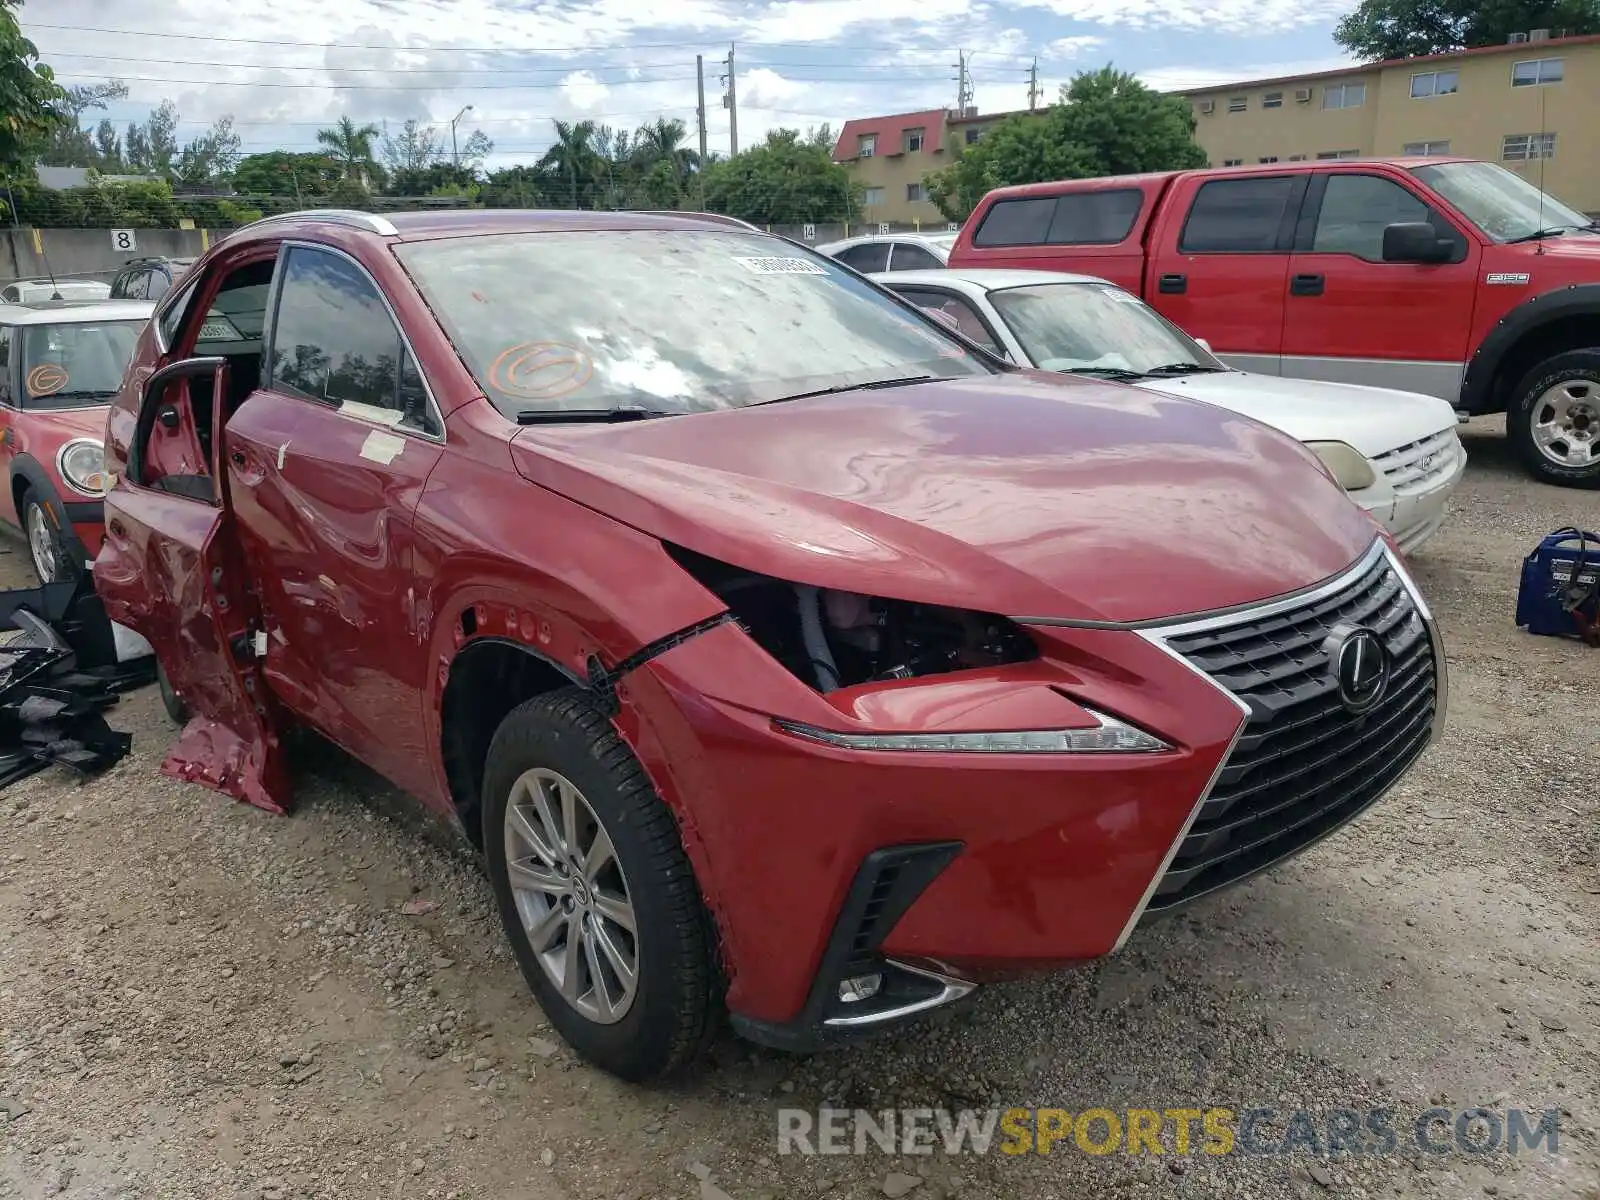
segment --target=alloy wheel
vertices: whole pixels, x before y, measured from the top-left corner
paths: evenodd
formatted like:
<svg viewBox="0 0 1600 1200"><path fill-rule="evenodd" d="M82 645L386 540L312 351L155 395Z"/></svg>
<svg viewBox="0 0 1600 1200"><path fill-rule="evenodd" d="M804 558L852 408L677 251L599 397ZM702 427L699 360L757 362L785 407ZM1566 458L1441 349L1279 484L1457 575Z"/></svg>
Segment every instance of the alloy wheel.
<svg viewBox="0 0 1600 1200"><path fill-rule="evenodd" d="M55 583L59 572L55 537L41 505L36 502L29 505L26 516L27 538L33 566L42 584Z"/></svg>
<svg viewBox="0 0 1600 1200"><path fill-rule="evenodd" d="M1533 405L1531 424L1532 442L1542 456L1552 463L1565 468L1587 468L1600 462L1600 383L1586 379L1568 379L1546 390Z"/></svg>
<svg viewBox="0 0 1600 1200"><path fill-rule="evenodd" d="M513 785L505 810L504 833L508 880L526 936L540 967L565 1000L577 1013L601 1025L623 1020L633 1003L638 986L639 958L637 923L627 880L609 835L582 793L558 772L538 767L522 774Z"/></svg>

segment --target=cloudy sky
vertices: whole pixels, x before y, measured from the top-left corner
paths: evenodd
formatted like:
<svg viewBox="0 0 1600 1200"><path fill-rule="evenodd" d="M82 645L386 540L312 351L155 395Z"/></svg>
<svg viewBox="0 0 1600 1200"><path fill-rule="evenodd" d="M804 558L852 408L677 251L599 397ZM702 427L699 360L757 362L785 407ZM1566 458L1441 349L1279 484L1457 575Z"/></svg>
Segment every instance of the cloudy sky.
<svg viewBox="0 0 1600 1200"><path fill-rule="evenodd" d="M709 143L714 150L729 147L719 62L735 43L741 145L778 126L802 127L860 116L953 105L957 51L969 51L977 105L984 113L1026 106L1028 69L1035 59L1047 97L1076 71L1113 63L1164 89L1334 67L1346 60L1329 36L1333 23L1355 0L691 0L287 0L225 5L215 0L25 0L20 22L64 84L123 79L131 94L109 114L121 124L170 97L182 112L181 138L200 133L216 116L232 114L247 153L282 147L310 148L317 129L345 115L393 129L410 117L444 126L466 104L459 133L480 127L497 144L492 166L532 160L550 143L551 118L584 119L626 128L663 115L684 119L694 137L696 54L705 56Z"/></svg>

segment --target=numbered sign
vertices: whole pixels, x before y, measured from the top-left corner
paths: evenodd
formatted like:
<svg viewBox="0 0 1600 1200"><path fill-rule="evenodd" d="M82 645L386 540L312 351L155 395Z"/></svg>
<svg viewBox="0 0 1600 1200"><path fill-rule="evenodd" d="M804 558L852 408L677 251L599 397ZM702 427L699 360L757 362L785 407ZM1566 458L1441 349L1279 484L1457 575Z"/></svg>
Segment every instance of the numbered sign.
<svg viewBox="0 0 1600 1200"><path fill-rule="evenodd" d="M878 236L887 236L891 232L889 223L885 222L878 225Z"/></svg>
<svg viewBox="0 0 1600 1200"><path fill-rule="evenodd" d="M114 252L132 252L136 250L136 238L134 229L112 229L110 233Z"/></svg>
<svg viewBox="0 0 1600 1200"><path fill-rule="evenodd" d="M959 232L959 225L955 222L948 222L946 226L946 232Z"/></svg>
<svg viewBox="0 0 1600 1200"><path fill-rule="evenodd" d="M802 237L805 242L814 242L816 235L816 229L814 224L804 224L802 228Z"/></svg>

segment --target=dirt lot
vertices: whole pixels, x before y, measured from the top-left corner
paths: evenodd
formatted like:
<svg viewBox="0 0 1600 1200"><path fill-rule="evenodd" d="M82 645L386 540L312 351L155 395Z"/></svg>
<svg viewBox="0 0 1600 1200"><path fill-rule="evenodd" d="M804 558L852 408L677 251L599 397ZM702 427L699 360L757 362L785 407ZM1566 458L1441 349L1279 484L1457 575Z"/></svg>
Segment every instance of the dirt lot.
<svg viewBox="0 0 1600 1200"><path fill-rule="evenodd" d="M1600 496L1536 486L1513 467L1495 422L1468 430L1472 463L1450 523L1415 564L1444 627L1453 671L1449 733L1402 785L1361 821L1289 866L1136 937L1120 956L1072 975L987 991L967 1014L844 1054L788 1059L725 1038L699 1077L668 1092L627 1088L575 1062L541 1021L492 922L489 890L469 858L403 822L385 789L331 752L302 763L299 815L276 819L159 776L156 765L172 735L151 688L112 714L136 738L134 755L86 786L46 774L0 793L0 1197L492 1197L496 1200L808 1197L1428 1197L1600 1198L1600 724L1596 721L1600 652L1518 634L1510 624L1520 555L1553 526L1600 523ZM774 1109L850 1107L1034 1105L1396 1110L1402 1151L1385 1156L1089 1156L1065 1143L1048 1156L810 1157L777 1154ZM1432 1105L1561 1111L1558 1152L1423 1155L1405 1148L1411 1119ZM7 544L0 585L25 581L23 548Z"/></svg>

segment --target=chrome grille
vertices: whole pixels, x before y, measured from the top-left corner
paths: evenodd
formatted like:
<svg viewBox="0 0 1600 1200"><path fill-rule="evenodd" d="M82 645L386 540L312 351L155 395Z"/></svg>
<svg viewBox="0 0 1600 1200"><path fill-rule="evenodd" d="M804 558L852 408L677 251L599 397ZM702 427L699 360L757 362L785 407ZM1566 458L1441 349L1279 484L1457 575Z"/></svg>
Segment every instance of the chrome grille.
<svg viewBox="0 0 1600 1200"><path fill-rule="evenodd" d="M1378 456L1373 460L1395 491L1403 495L1427 491L1452 471L1462 451L1456 431L1452 428L1402 446Z"/></svg>
<svg viewBox="0 0 1600 1200"><path fill-rule="evenodd" d="M1167 646L1241 700L1250 710L1245 728L1147 905L1150 912L1178 906L1298 852L1362 812L1404 773L1428 743L1438 700L1438 685L1431 640L1420 611L1385 555L1331 591L1309 597L1304 604L1263 615L1247 612L1195 631L1178 631L1164 638ZM1349 623L1371 629L1384 641L1392 669L1384 696L1373 708L1355 715L1344 707L1324 644L1337 625Z"/></svg>

